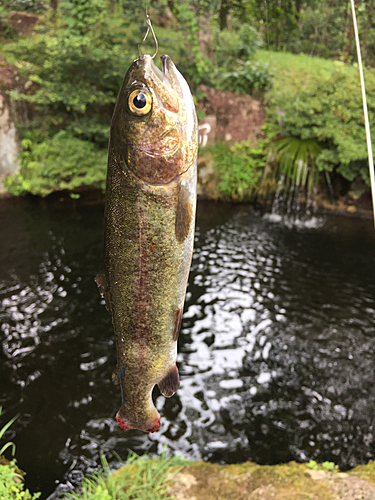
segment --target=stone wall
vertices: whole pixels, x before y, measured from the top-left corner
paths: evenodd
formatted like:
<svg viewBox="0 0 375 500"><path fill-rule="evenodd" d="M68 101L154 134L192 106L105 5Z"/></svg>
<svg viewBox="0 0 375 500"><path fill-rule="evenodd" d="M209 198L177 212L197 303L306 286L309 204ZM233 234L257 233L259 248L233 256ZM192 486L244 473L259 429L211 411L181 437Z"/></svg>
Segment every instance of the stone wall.
<svg viewBox="0 0 375 500"><path fill-rule="evenodd" d="M7 91L15 86L19 78L16 69L0 57L0 194L6 192L4 185L1 181L8 175L16 172L19 168L19 163L17 159L19 152L19 146L17 141L17 137L14 117L11 109L9 96L7 95Z"/></svg>

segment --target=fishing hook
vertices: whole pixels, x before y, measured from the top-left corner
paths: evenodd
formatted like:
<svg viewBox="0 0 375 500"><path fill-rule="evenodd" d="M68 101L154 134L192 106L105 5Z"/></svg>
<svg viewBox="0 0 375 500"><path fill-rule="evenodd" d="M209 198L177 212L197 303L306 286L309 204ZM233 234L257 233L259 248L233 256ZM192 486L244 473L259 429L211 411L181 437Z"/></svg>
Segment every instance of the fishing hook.
<svg viewBox="0 0 375 500"><path fill-rule="evenodd" d="M149 16L147 13L146 17L146 21L148 25L148 27L145 35L141 43L142 43L146 40L150 30L151 30L155 43L155 52L153 56L152 57L153 60L157 54L158 50L158 42L152 26L152 24ZM142 56L140 49L140 43L138 46L139 57L143 57Z"/></svg>

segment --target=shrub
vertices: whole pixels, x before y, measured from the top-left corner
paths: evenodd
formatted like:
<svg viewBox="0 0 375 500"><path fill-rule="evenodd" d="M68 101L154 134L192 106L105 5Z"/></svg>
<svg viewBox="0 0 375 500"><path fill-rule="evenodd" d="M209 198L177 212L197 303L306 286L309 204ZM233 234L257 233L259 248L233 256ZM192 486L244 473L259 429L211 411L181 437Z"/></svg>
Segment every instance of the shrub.
<svg viewBox="0 0 375 500"><path fill-rule="evenodd" d="M213 154L214 158L214 170L217 176L217 197L239 202L251 200L256 195L256 190L259 185L266 160L267 154L265 141L261 141L257 146L254 146L251 141L244 141L230 146L219 143L214 146L209 148Z"/></svg>
<svg viewBox="0 0 375 500"><path fill-rule="evenodd" d="M13 460L7 464L0 464L0 496L1 500L36 500L40 497L41 493L35 493L33 496L28 489L24 490L23 477L19 472L19 470L16 465L16 461Z"/></svg>
<svg viewBox="0 0 375 500"><path fill-rule="evenodd" d="M220 88L233 91L237 93L250 94L250 95L260 91L265 91L271 88L272 84L273 75L269 69L268 63L261 64L260 62L245 61L243 62L239 62L232 71L224 73L220 77Z"/></svg>
<svg viewBox="0 0 375 500"><path fill-rule="evenodd" d="M64 10L65 22L71 21L71 26L62 23L61 17L53 22L46 22L41 32L28 39L19 39L15 42L3 45L2 52L6 58L17 66L23 80L29 82L24 92L12 91L11 96L15 102L27 102L33 118L19 126L22 138L21 172L8 178L4 183L13 194L24 194L28 192L44 196L55 190L76 188L85 185L104 186L110 121L115 101L126 71L133 59L137 58L137 46L144 33L138 33L138 26L130 25L113 16L103 20L83 8L79 0L70 1L66 0L59 7ZM183 34L157 28L160 51L166 47L176 63L183 62L186 51ZM87 32L79 22L80 14L87 16ZM145 45L142 49L146 53L149 47ZM101 0L95 0L98 6Z"/></svg>
<svg viewBox="0 0 375 500"><path fill-rule="evenodd" d="M76 138L65 131L60 131L56 135L41 142L35 142L35 136L28 132L22 142L23 151L20 156L21 166L20 171L6 178L3 182L7 189L14 195L20 195L28 193L36 195L45 196L57 190L74 190L83 186L91 186L104 189L105 183L107 156L107 150L98 150L93 143Z"/></svg>
<svg viewBox="0 0 375 500"><path fill-rule="evenodd" d="M215 50L215 56L218 66L229 68L240 60L247 60L252 57L253 57L258 48L262 46L262 43L259 39L259 35L255 29L250 25L245 23L237 30L224 30L216 33Z"/></svg>
<svg viewBox="0 0 375 500"><path fill-rule="evenodd" d="M285 86L276 88L268 94L268 125L271 135L286 134L305 140L315 140L321 145L321 152L316 157L316 164L320 171L329 172L335 171L351 182L359 175L369 185L369 177L367 151L359 77L355 68L340 66L332 74L323 80L318 77L310 76L309 90L301 88L296 94L295 89ZM366 80L370 120L373 129L375 125L375 72L367 71L365 76Z"/></svg>

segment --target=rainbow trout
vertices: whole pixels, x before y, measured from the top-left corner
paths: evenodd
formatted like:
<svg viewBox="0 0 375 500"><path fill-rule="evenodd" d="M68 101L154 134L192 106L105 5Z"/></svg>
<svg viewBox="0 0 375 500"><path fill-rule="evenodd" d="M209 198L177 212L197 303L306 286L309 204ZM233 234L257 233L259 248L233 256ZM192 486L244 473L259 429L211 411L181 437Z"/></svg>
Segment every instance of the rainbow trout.
<svg viewBox="0 0 375 500"><path fill-rule="evenodd" d="M163 396L171 397L180 386L177 365L177 339L180 327L193 246L196 198L196 163L198 139L196 113L189 86L168 55L161 56L162 72L155 66L150 55L143 55L133 62L126 75L118 97L111 123L105 207L104 267L95 279L111 315L116 339L117 365L112 376L113 382L121 388L122 404L115 418L122 429L140 429L146 432L155 432L160 426L160 416L152 401L152 390L157 383Z"/></svg>

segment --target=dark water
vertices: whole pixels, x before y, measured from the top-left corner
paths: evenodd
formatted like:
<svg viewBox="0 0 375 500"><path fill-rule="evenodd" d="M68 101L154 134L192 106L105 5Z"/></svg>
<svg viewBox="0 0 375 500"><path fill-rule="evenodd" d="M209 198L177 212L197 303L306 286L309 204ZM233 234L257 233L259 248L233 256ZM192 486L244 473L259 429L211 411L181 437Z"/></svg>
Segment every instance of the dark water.
<svg viewBox="0 0 375 500"><path fill-rule="evenodd" d="M99 452L105 452L114 467L113 449L125 460L128 449L156 455L166 443L169 451L191 458L230 463L251 460L263 464L312 459L333 461L346 469L375 458L375 242L371 221L334 217L314 218L307 223L289 224L251 212L251 208L203 202L199 204L196 245L179 345L180 390L168 401L155 390L156 404L162 416L161 430L153 435L121 430L113 420L121 400L119 390L112 386L110 375L115 363L115 349L109 315L101 304L93 278L101 265L103 207L41 202L33 200L1 200L0 205L0 342L0 403L4 408L1 425L19 412L20 416L7 437L16 443L19 465L28 472L27 486L32 490L42 489L44 499L56 489L63 492L62 484L77 484L83 473L98 468Z"/></svg>

